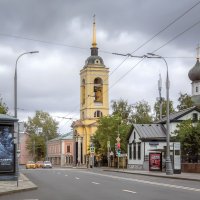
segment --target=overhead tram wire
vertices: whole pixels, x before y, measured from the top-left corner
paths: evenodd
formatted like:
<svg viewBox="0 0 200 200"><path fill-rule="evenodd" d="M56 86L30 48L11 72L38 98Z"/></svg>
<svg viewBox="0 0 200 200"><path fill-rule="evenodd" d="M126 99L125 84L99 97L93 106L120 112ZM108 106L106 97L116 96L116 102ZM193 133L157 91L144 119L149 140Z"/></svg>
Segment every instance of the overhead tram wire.
<svg viewBox="0 0 200 200"><path fill-rule="evenodd" d="M60 46L79 49L86 50L88 50L88 47L81 47L67 44L56 42L42 40L38 39L34 39L32 38L26 37L15 35L13 35L5 33L0 33L0 36L7 37L15 38L18 39L31 41L36 42L47 44L51 45ZM108 54L112 54L113 53L105 50L100 50L100 52Z"/></svg>
<svg viewBox="0 0 200 200"><path fill-rule="evenodd" d="M111 87L111 88L108 88L108 90L112 88L113 87L121 80L130 72L139 64L146 58L144 58L141 57L143 56L133 56L132 54L134 53L151 41L156 37L163 32L177 21L187 14L189 12L198 5L200 4L200 1L199 1L191 7L182 14L176 18L176 19L171 22L165 27L141 45L132 52L130 53L124 54L116 53L112 53L113 55L117 55L126 56L126 58L112 71L110 75L111 75L128 59L128 57L131 57L142 58L139 62L137 63L129 70L114 83ZM162 48L172 41L179 37L179 36L183 34L198 24L200 22L197 22L183 32L179 34L163 45L154 51L152 52L154 52ZM79 105L75 108L76 109L78 109L76 108L80 106ZM105 92L107 92L106 90Z"/></svg>
<svg viewBox="0 0 200 200"><path fill-rule="evenodd" d="M170 23L164 28L149 39L137 48L130 54L126 54L126 58L122 61L120 65L119 65L112 71L110 75L116 71L128 58L129 57L133 57L132 54L136 52L138 50L144 46L160 34L176 22L198 5L200 4L200 1L197 2L197 3L192 6L192 7L187 10L182 14ZM145 59L143 57L141 61L140 61L135 65L126 73L115 82L116 83L111 86L113 87L115 85L121 80L140 63ZM67 46L69 47L78 48L80 47L75 47L75 46L59 44L55 43L57 45ZM154 52L158 50L167 45L168 44L166 44L162 46L154 51ZM172 41L178 37L178 35L177 34L176 38L172 39L173 40L168 41L168 43ZM99 52L109 53L111 52L105 51L101 51ZM117 53L110 53L114 55L120 55ZM39 41L38 39L38 42L42 42L47 43L49 42ZM195 24L190 28L188 30L195 26ZM37 40L31 39L29 39L35 41ZM20 38L23 39L28 39L26 38ZM86 48L79 48L81 49L85 49ZM183 31L186 32L187 30ZM76 108L74 109L77 109L77 105ZM182 32L181 36L183 34ZM53 43L52 43L50 44L55 44ZM2 35L1 33L0 35Z"/></svg>
<svg viewBox="0 0 200 200"><path fill-rule="evenodd" d="M195 23L191 26L186 29L182 32L178 34L164 44L160 46L160 47L153 51L153 53L159 50L167 45L171 42L179 37L188 31L193 28L197 25L200 24L200 19L199 21ZM128 55L130 57L141 57L142 59L137 63L129 70L116 81L112 86L113 87L115 85L121 80L131 71L140 63L146 58L144 54L144 56L136 56L129 54L118 54L123 56Z"/></svg>
<svg viewBox="0 0 200 200"><path fill-rule="evenodd" d="M144 46L151 41L156 37L163 32L172 25L184 16L194 8L200 4L200 1L198 1L198 2L193 5L193 6L186 10L186 11L176 18L166 26L157 33L154 35L141 45L132 52L130 53L132 54L134 53Z"/></svg>
<svg viewBox="0 0 200 200"><path fill-rule="evenodd" d="M156 37L167 29L180 19L184 16L194 8L200 4L200 1L199 1L196 3L191 7L184 12L176 18L166 26L158 32L155 34L150 38L138 47L132 52L127 54L113 53L111 54L116 55L126 56L126 57L120 65L115 68L111 74L115 72L121 65L122 64L129 58L127 57L134 57L132 54L133 54L147 44L151 41ZM137 57L139 56L134 56Z"/></svg>
<svg viewBox="0 0 200 200"><path fill-rule="evenodd" d="M182 32L176 35L176 36L169 40L164 44L158 48L153 51L152 53L154 53L162 48L170 43L174 40L176 39L185 33L193 28L199 24L200 24L200 20L198 21L186 29Z"/></svg>

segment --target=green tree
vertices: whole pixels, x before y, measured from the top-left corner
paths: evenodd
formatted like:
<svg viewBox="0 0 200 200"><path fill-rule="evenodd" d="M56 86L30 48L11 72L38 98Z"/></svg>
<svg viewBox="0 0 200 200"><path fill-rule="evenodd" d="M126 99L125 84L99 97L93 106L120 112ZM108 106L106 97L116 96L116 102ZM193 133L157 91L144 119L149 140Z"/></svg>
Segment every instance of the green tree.
<svg viewBox="0 0 200 200"><path fill-rule="evenodd" d="M150 123L152 122L151 109L150 104L149 106L148 102L144 101L139 101L141 102L137 102L133 107L132 116L131 115L132 121L133 123L142 124Z"/></svg>
<svg viewBox="0 0 200 200"><path fill-rule="evenodd" d="M181 142L181 147L182 155L186 155L190 158L193 158L193 161L191 160L188 161L191 162L197 161L197 156L200 152L200 121L194 124L192 121L193 120L186 120L182 122L176 127L178 128L175 132L176 136L176 140ZM196 160L194 158L196 155Z"/></svg>
<svg viewBox="0 0 200 200"><path fill-rule="evenodd" d="M122 152L126 152L127 150L127 146L126 148L127 140L126 142L127 136L127 135L130 129L130 125L128 125L119 117L115 115L111 116L106 116L99 119L99 125L93 140L94 143L96 148L96 152L99 154L103 154L106 155L107 153L107 141L110 141L110 146L112 151L114 152L115 148L116 138L118 137L118 133L121 140L120 142L121 146L121 150Z"/></svg>
<svg viewBox="0 0 200 200"><path fill-rule="evenodd" d="M154 105L155 119L155 120L159 120L160 118L160 102L161 101L157 100ZM161 102L162 104L162 117L165 117L166 115L167 102L163 97ZM175 112L175 110L173 106L173 101L169 101L169 113L171 113Z"/></svg>
<svg viewBox="0 0 200 200"><path fill-rule="evenodd" d="M193 106L193 102L192 101L191 96L186 93L184 94L180 93L180 95L178 99L179 105L178 103L177 108L179 111L184 109L189 108Z"/></svg>
<svg viewBox="0 0 200 200"><path fill-rule="evenodd" d="M36 160L42 159L45 157L46 153L46 141L54 138L58 136L57 130L58 126L58 124L49 114L49 113L41 111L36 111L35 115L33 118L29 117L28 120L29 121L25 124L27 132L30 136L29 140L27 142L27 148L30 153L34 154ZM42 129L41 133L38 128L42 128Z"/></svg>
<svg viewBox="0 0 200 200"><path fill-rule="evenodd" d="M119 99L121 100L115 101L117 100L112 100L111 103L112 103L111 107L113 111L112 114L113 115L121 117L122 120L128 121L131 114L132 108L132 107L133 106L129 105L127 100Z"/></svg>
<svg viewBox="0 0 200 200"><path fill-rule="evenodd" d="M7 114L8 110L8 109L7 105L3 102L3 99L0 95L0 114Z"/></svg>

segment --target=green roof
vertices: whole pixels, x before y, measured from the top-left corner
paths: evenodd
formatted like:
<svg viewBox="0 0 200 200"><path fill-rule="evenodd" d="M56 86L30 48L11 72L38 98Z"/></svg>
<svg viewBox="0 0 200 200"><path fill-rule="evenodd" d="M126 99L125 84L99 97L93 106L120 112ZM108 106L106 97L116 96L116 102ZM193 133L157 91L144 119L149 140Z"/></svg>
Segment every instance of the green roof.
<svg viewBox="0 0 200 200"><path fill-rule="evenodd" d="M73 138L73 131L70 132L65 134L60 135L60 136L50 140L49 141L63 140L72 140Z"/></svg>
<svg viewBox="0 0 200 200"><path fill-rule="evenodd" d="M0 114L0 121L18 121L18 119L13 117L6 114Z"/></svg>

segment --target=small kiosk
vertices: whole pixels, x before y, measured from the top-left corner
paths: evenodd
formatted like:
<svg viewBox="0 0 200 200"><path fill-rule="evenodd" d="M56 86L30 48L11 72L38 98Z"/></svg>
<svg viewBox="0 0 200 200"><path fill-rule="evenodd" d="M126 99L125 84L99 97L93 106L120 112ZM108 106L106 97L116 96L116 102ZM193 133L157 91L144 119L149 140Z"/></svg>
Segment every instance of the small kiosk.
<svg viewBox="0 0 200 200"><path fill-rule="evenodd" d="M12 117L4 114L0 114L0 181L7 180L17 180L17 158L16 160L17 154L17 150L16 139L18 131L18 119Z"/></svg>

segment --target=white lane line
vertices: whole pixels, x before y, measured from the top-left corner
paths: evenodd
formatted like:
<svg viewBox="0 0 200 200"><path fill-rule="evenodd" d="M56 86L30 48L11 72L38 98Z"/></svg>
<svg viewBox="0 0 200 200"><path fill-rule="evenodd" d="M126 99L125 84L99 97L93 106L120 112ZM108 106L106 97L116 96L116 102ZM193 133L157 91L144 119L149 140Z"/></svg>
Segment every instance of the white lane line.
<svg viewBox="0 0 200 200"><path fill-rule="evenodd" d="M75 177L76 180L77 178L77 180L81 178Z"/></svg>
<svg viewBox="0 0 200 200"><path fill-rule="evenodd" d="M135 194L137 192L133 191L127 190L122 190L122 191Z"/></svg>
<svg viewBox="0 0 200 200"><path fill-rule="evenodd" d="M69 176L67 174L64 176Z"/></svg>
<svg viewBox="0 0 200 200"><path fill-rule="evenodd" d="M185 186L175 185L171 184L161 183L150 181L143 180L139 179L129 178L121 177L112 175L102 174L97 173L93 172L80 171L81 173L85 173L92 174L105 177L109 177L115 179L122 180L126 180L134 182L143 183L153 185L165 187L179 189L191 191L200 192L200 188L194 188Z"/></svg>
<svg viewBox="0 0 200 200"><path fill-rule="evenodd" d="M98 185L96 184L100 184L101 183L93 182L91 183Z"/></svg>

